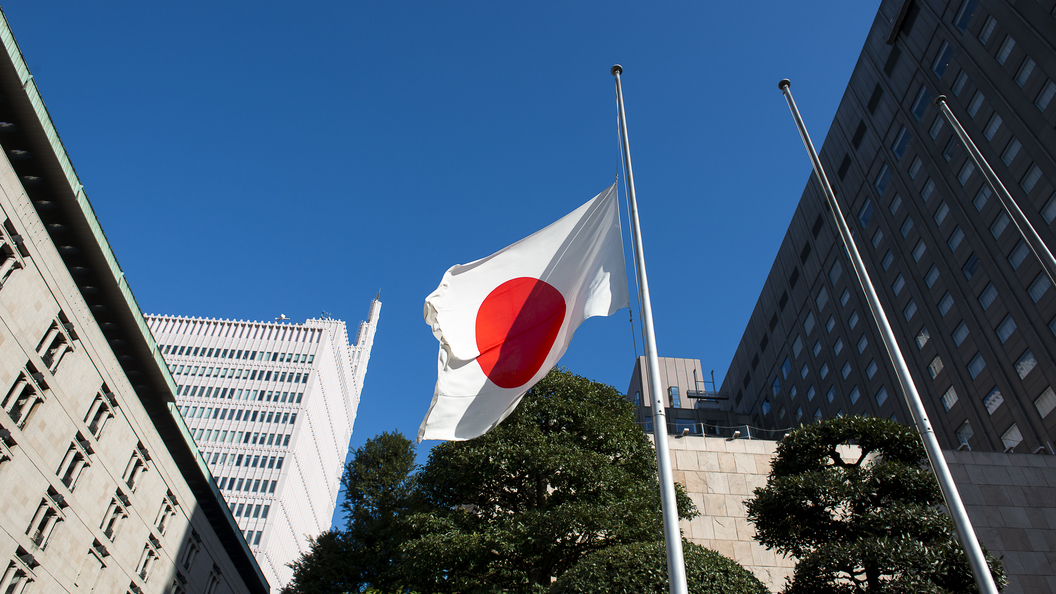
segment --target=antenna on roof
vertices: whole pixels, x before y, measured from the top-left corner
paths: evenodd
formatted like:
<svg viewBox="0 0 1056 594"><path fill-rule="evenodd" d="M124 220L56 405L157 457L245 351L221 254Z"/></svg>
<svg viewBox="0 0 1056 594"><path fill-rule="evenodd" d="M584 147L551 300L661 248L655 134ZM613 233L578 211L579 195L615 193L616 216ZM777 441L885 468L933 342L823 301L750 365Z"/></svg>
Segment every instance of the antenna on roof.
<svg viewBox="0 0 1056 594"><path fill-rule="evenodd" d="M286 314L280 314L280 316L276 318L275 317L275 321L284 321L289 320L291 319L284 315Z"/></svg>

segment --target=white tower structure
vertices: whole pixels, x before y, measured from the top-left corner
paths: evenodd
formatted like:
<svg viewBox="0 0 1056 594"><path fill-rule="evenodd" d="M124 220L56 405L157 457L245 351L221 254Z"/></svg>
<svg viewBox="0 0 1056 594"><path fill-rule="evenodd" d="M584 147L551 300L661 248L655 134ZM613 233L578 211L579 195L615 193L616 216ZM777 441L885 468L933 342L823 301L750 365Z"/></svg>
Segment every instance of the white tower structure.
<svg viewBox="0 0 1056 594"><path fill-rule="evenodd" d="M275 593L282 589L293 576L288 564L308 550L308 538L329 528L338 496L340 480L381 308L380 295L371 304L367 321L361 322L355 343L349 344L345 322L327 317L294 324L283 322L260 322L150 315L145 317L178 386L177 403L188 428L209 467L224 498Z"/></svg>

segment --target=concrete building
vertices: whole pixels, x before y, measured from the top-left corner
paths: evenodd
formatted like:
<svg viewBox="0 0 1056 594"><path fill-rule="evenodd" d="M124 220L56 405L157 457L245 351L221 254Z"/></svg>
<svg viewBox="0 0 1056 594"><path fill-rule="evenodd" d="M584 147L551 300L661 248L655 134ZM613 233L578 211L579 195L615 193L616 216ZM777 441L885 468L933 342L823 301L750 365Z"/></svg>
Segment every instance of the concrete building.
<svg viewBox="0 0 1056 594"><path fill-rule="evenodd" d="M270 587L251 553L176 408L174 383L62 144L6 20L0 12L0 141L4 156L0 157L0 496L0 593L13 594L36 592L267 593Z"/></svg>
<svg viewBox="0 0 1056 594"><path fill-rule="evenodd" d="M344 321L329 319L311 319L302 324L254 322L150 315L146 320L178 385L176 390L178 406L226 501L272 586L278 591L292 579L292 570L286 565L308 551L308 538L329 528L336 505L341 476L382 304L377 298L371 305L367 321L360 324L355 343L350 345Z"/></svg>
<svg viewBox="0 0 1056 594"><path fill-rule="evenodd" d="M1056 291L932 101L941 94L1043 238L1052 247L1056 217L1056 49L1056 2L989 0L883 0L820 155L943 446L952 449L964 444L975 450L1056 453L1056 392ZM755 424L778 430L833 415L870 414L910 422L902 393L816 180L810 178L720 390Z"/></svg>
<svg viewBox="0 0 1056 594"><path fill-rule="evenodd" d="M1056 457L1049 455L1014 454L945 450L944 454L979 539L992 555L1003 561L1010 582L1004 594L1056 594ZM680 523L685 538L726 555L754 573L773 593L782 590L785 578L793 574L795 560L767 550L754 539L754 526L748 521L745 501L751 497L754 489L765 485L777 445L775 441L690 436L671 439L671 456L674 479L682 483L701 515ZM842 445L845 458L856 460L859 454Z"/></svg>
<svg viewBox="0 0 1056 594"><path fill-rule="evenodd" d="M665 414L669 435L681 434L729 436L736 431L742 431L746 436L750 435L748 415L734 413L728 398L715 390L714 372L705 377L699 359L690 359L659 357L660 383L665 391ZM636 422L647 432L653 432L652 399L646 357L642 356L637 359L626 394L628 399L636 405Z"/></svg>

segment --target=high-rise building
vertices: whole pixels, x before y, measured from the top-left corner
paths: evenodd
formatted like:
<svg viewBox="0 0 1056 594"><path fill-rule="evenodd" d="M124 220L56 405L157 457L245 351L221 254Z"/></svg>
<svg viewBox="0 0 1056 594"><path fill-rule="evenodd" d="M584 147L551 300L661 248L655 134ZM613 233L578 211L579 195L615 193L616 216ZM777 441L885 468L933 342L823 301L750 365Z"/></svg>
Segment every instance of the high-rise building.
<svg viewBox="0 0 1056 594"><path fill-rule="evenodd" d="M1056 49L1056 11L1053 0L883 0L820 155L943 447L1018 452L1052 451L1056 432L1056 291L933 101L945 94L950 107L1045 242L1055 248L1053 224L1056 219ZM751 414L754 424L772 428L788 427L835 415L868 414L912 422L898 383L816 179L810 179L720 390L733 398L737 410Z"/></svg>
<svg viewBox="0 0 1056 594"><path fill-rule="evenodd" d="M169 593L268 593L269 586L176 410L174 383L58 134L6 20L0 12L0 221L0 593L86 592Z"/></svg>
<svg viewBox="0 0 1056 594"><path fill-rule="evenodd" d="M329 528L337 500L341 476L381 308L380 296L371 303L368 319L360 324L355 343L350 345L344 321L327 318L308 320L302 324L241 321L154 315L145 317L175 380L178 407L241 530L275 591L284 587L293 575L288 565L308 550L308 538Z"/></svg>

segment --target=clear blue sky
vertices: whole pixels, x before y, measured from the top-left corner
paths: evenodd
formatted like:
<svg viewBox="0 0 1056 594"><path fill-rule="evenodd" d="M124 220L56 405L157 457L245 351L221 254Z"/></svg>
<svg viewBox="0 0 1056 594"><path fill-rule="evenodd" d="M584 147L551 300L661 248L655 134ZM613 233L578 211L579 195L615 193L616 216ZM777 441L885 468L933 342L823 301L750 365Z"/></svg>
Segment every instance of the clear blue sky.
<svg viewBox="0 0 1056 594"><path fill-rule="evenodd" d="M483 257L561 217L615 181L618 163L613 63L622 63L625 99L660 355L698 359L721 383L811 170L776 81L787 76L816 143L822 142L879 6L878 1L653 3L483 2L69 2L16 0L2 6L74 164L143 312L263 320L285 314L297 322L327 311L356 327L379 288L384 306L351 444L355 448L380 431L397 429L413 437L427 409L435 380L437 345L422 317L423 302L449 266ZM587 320L561 363L576 373L626 389L635 356L625 310L610 318Z"/></svg>

